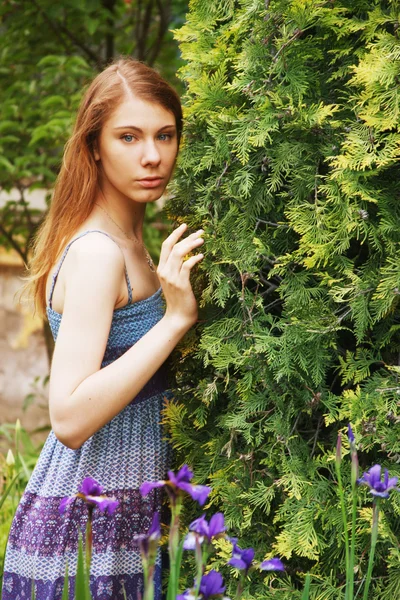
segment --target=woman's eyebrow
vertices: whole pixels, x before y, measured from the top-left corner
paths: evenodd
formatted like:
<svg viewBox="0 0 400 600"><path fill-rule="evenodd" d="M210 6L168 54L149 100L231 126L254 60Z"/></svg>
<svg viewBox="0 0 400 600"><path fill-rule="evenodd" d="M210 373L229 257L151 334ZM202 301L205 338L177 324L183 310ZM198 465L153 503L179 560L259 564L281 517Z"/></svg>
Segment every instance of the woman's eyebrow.
<svg viewBox="0 0 400 600"><path fill-rule="evenodd" d="M132 125L123 125L125 126L120 126L113 128L116 130L124 130L129 129L138 131L139 133L143 133L143 130L136 126ZM168 129L176 129L176 126L172 124L168 124L160 128L157 133L163 130Z"/></svg>

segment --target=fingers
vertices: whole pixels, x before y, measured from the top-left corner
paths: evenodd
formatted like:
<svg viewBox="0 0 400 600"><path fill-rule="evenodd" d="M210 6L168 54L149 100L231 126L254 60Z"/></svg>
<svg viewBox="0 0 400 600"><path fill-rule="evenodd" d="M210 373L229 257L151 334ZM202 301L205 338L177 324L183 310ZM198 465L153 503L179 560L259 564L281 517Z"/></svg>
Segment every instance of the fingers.
<svg viewBox="0 0 400 600"><path fill-rule="evenodd" d="M198 254L193 256L188 259L183 263L181 271L184 273L186 272L190 274L191 269L204 258L204 255L201 253Z"/></svg>
<svg viewBox="0 0 400 600"><path fill-rule="evenodd" d="M193 293L190 280L191 269L205 257L202 253L191 255L192 250L204 243L204 239L200 237L204 231L200 230L188 236L184 240L178 241L187 227L177 228L167 239L163 246L157 273L164 292L167 304L167 313L179 315L180 319L185 319L189 322L190 326L196 321L198 312L196 299Z"/></svg>
<svg viewBox="0 0 400 600"><path fill-rule="evenodd" d="M166 270L171 273L179 273L186 256L190 254L194 250L203 244L205 240L201 236L201 232L196 232L184 240L176 244L171 251L166 263Z"/></svg>
<svg viewBox="0 0 400 600"><path fill-rule="evenodd" d="M180 238L186 228L186 224L185 227L182 231L181 227L177 228L165 241L162 246L162 250L160 255L159 270L165 272L165 270L179 272L184 257L204 242L203 238L199 237L205 232L201 229L191 234L186 238L178 242L179 236Z"/></svg>
<svg viewBox="0 0 400 600"><path fill-rule="evenodd" d="M172 249L176 243L183 234L187 227L186 223L183 223L169 235L167 239L162 243L159 263L159 268L163 268L167 260Z"/></svg>

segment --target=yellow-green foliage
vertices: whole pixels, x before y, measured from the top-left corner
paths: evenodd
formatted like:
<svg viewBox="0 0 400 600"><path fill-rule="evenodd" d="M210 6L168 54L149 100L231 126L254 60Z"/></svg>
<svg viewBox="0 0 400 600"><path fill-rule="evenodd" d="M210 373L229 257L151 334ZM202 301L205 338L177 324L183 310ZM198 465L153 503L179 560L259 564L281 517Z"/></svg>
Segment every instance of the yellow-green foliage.
<svg viewBox="0 0 400 600"><path fill-rule="evenodd" d="M332 458L337 435L351 420L359 445L362 470L379 461L394 475L399 473L400 452L399 316L400 280L400 142L399 121L400 51L398 2L355 0L191 0L186 24L175 32L186 64L180 71L186 87L185 104L186 127L174 200L167 205L171 217L205 229L204 259L194 278L202 309L194 343L193 335L176 355L178 375L177 404L170 404L167 413L179 458L192 464L198 477L209 480L213 486L212 504L225 512L230 529L246 544L257 548L260 559L271 551L285 558L288 566L287 591L278 593L258 580L246 593L261 598L298 598L306 571L312 571L311 598L341 599L344 568L343 532ZM384 520L378 546L372 599L400 598L398 562L399 497L383 505ZM357 534L357 577L365 576L369 542L369 498L362 493ZM347 457L344 461L344 482L348 482Z"/></svg>
<svg viewBox="0 0 400 600"><path fill-rule="evenodd" d="M0 457L0 593L2 582L3 568L6 546L10 528L14 514L37 460L41 447L34 444L29 435L22 427L18 419L15 425L7 424L0 425L0 438L1 442Z"/></svg>

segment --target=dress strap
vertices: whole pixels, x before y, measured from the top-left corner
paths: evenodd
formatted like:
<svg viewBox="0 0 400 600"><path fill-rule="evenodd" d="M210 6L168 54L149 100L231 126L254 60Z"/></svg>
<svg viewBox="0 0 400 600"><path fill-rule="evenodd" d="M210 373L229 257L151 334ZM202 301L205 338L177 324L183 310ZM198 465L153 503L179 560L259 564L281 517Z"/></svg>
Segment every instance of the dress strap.
<svg viewBox="0 0 400 600"><path fill-rule="evenodd" d="M75 238L68 243L54 272L52 278L51 288L49 293L48 304L49 307L52 308L52 299L56 282L62 265L69 249L73 242L86 235L89 233L94 232L101 233L107 236L119 246L115 241L112 236L105 232L101 230L87 230L80 234ZM132 291L131 284L129 278L125 261L124 257L124 264L125 276L127 284L128 294L128 304L131 304L132 300Z"/></svg>

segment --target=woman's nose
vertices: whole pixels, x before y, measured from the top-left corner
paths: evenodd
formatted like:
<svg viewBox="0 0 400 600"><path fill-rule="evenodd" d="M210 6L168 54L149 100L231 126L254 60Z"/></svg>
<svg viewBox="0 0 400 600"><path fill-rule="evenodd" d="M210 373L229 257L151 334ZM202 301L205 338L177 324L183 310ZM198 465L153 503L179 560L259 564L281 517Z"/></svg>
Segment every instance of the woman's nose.
<svg viewBox="0 0 400 600"><path fill-rule="evenodd" d="M142 157L142 163L143 165L147 164L151 164L155 165L159 164L161 158L160 153L154 141L147 141L144 143Z"/></svg>

